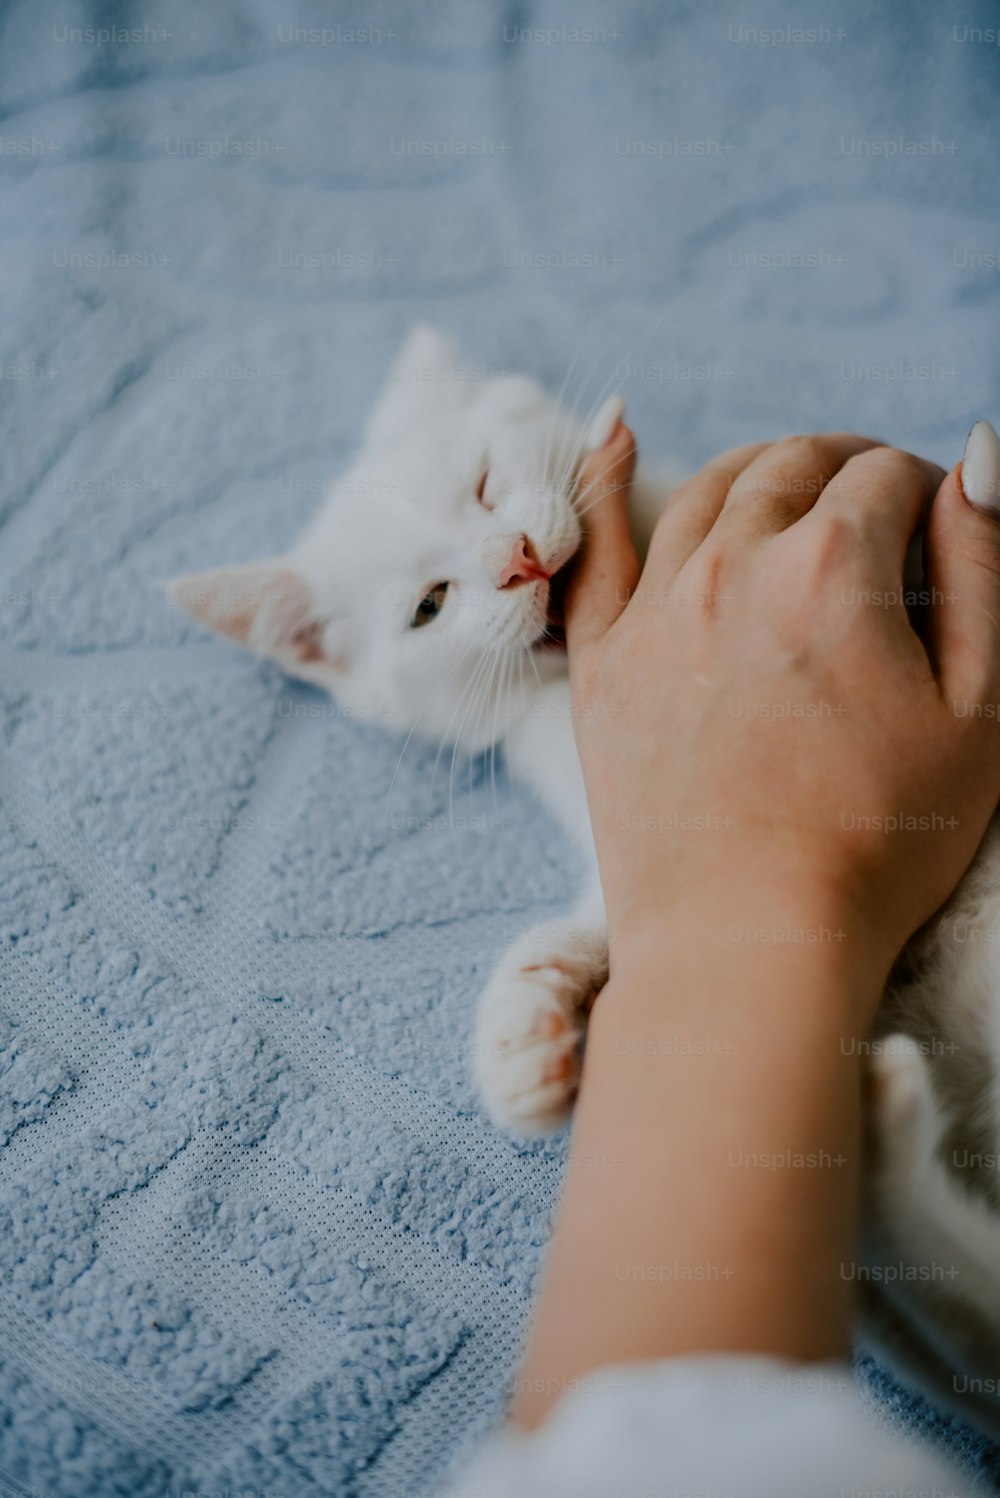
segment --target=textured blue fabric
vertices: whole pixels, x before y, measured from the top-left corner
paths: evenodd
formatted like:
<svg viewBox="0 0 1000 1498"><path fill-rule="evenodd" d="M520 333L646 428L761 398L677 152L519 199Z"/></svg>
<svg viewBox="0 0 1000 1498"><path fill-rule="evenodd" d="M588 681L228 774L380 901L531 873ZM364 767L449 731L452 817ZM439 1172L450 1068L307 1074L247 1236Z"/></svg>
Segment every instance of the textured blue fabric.
<svg viewBox="0 0 1000 1498"><path fill-rule="evenodd" d="M996 350L997 250L987 194L995 162L997 50L961 31L992 24L987 5L898 7L775 5L720 5L451 0L405 5L148 0L140 6L8 0L0 13L0 172L4 191L0 429L0 924L6 949L0 1004L0 1481L62 1498L204 1492L411 1498L434 1487L448 1459L498 1410L551 1212L564 1141L518 1149L478 1116L465 1057L474 997L497 952L521 926L568 903L573 857L545 816L488 764L458 771L344 718L324 699L205 636L164 602L156 581L192 567L262 555L287 543L347 455L405 325L418 315L454 329L483 369L529 369L557 386L574 357L573 390L619 375L643 449L694 464L730 444L799 428L860 427L953 463L971 418L1000 411ZM933 1418L873 1370L873 1384L918 1423ZM991 1455L951 1425L938 1432L987 1471Z"/></svg>

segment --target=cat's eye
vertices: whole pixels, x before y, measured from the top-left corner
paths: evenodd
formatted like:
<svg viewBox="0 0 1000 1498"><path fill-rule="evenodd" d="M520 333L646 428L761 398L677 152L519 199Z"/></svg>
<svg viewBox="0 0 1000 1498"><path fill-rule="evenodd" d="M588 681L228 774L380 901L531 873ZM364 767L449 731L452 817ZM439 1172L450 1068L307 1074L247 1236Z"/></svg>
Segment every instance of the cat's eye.
<svg viewBox="0 0 1000 1498"><path fill-rule="evenodd" d="M490 470L487 467L483 472L478 484L476 491L476 497L478 502L486 509L491 511L494 507L485 497L485 492Z"/></svg>
<svg viewBox="0 0 1000 1498"><path fill-rule="evenodd" d="M419 603L410 621L410 627L415 629L427 624L439 614L443 606L448 591L449 583L445 581L436 584Z"/></svg>

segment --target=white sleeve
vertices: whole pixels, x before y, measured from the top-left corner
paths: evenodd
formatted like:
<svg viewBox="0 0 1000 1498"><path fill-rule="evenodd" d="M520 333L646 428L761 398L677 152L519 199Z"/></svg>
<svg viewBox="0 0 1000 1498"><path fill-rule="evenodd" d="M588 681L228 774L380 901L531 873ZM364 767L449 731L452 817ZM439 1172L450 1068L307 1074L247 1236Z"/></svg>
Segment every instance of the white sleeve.
<svg viewBox="0 0 1000 1498"><path fill-rule="evenodd" d="M530 1437L503 1430L483 1445L447 1493L450 1498L686 1498L843 1498L849 1495L934 1494L944 1498L971 1498L972 1484L938 1454L874 1418L843 1365L802 1365L764 1357L708 1356L609 1368L564 1393L544 1427Z"/></svg>

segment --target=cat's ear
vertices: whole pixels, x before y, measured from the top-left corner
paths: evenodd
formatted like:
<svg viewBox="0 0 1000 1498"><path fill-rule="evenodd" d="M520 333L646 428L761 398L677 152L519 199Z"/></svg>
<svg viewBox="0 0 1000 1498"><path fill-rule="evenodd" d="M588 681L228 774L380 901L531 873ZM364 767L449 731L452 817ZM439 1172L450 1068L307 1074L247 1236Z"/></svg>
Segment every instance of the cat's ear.
<svg viewBox="0 0 1000 1498"><path fill-rule="evenodd" d="M376 446L385 445L420 423L423 415L433 405L438 405L450 389L456 389L455 374L461 364L458 343L449 335L427 324L416 324L409 331L391 366L385 383L366 428L366 443Z"/></svg>
<svg viewBox="0 0 1000 1498"><path fill-rule="evenodd" d="M300 571L285 558L179 576L164 584L168 596L200 622L257 653L274 658L291 669L324 661L323 622L318 617L311 589Z"/></svg>

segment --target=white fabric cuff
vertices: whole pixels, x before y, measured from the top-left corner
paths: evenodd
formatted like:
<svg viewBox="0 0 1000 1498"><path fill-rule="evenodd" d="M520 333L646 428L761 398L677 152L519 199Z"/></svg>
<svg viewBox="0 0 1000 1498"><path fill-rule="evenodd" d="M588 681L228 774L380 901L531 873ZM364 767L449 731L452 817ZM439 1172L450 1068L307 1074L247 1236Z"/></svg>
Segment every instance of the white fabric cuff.
<svg viewBox="0 0 1000 1498"><path fill-rule="evenodd" d="M507 1429L489 1438L447 1493L447 1498L971 1498L973 1484L935 1452L873 1417L843 1365L802 1365L764 1357L707 1356L608 1368L565 1391L543 1428L527 1437Z"/></svg>

